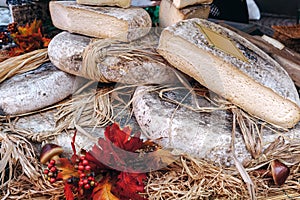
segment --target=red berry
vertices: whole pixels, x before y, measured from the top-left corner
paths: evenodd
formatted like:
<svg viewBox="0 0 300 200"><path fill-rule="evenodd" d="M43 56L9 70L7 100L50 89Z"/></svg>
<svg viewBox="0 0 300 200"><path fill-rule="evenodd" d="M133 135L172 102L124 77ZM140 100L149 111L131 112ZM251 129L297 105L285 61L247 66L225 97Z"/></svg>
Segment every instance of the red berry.
<svg viewBox="0 0 300 200"><path fill-rule="evenodd" d="M83 181L79 181L78 184L81 188L84 184Z"/></svg>
<svg viewBox="0 0 300 200"><path fill-rule="evenodd" d="M86 172L87 171L91 170L91 166L90 165L86 165L85 168Z"/></svg>
<svg viewBox="0 0 300 200"><path fill-rule="evenodd" d="M88 160L85 160L85 158L82 162L83 165L85 166L89 164Z"/></svg>
<svg viewBox="0 0 300 200"><path fill-rule="evenodd" d="M87 185L84 185L85 190L86 189L90 189L90 185L89 184L85 184Z"/></svg>
<svg viewBox="0 0 300 200"><path fill-rule="evenodd" d="M89 183L88 179L84 179L83 181L83 185L84 183L85 185Z"/></svg>
<svg viewBox="0 0 300 200"><path fill-rule="evenodd" d="M52 183L56 182L56 179L52 177L51 179L50 177L50 183Z"/></svg>
<svg viewBox="0 0 300 200"><path fill-rule="evenodd" d="M88 177L89 182L90 181L93 181L95 179L92 177Z"/></svg>
<svg viewBox="0 0 300 200"><path fill-rule="evenodd" d="M49 168L47 169L51 169L53 166L50 162L47 167Z"/></svg>
<svg viewBox="0 0 300 200"><path fill-rule="evenodd" d="M78 168L78 170L82 171L86 168L82 165L79 165Z"/></svg>
<svg viewBox="0 0 300 200"><path fill-rule="evenodd" d="M86 176L85 173L81 173L80 176L80 178L84 178Z"/></svg>
<svg viewBox="0 0 300 200"><path fill-rule="evenodd" d="M44 171L44 174L48 174L49 172L48 168L47 170L46 168Z"/></svg>
<svg viewBox="0 0 300 200"><path fill-rule="evenodd" d="M57 170L57 168L55 167L51 167L50 171L52 172L56 172Z"/></svg>
<svg viewBox="0 0 300 200"><path fill-rule="evenodd" d="M51 161L50 159L50 164L55 165L56 161L52 159Z"/></svg>
<svg viewBox="0 0 300 200"><path fill-rule="evenodd" d="M81 156L80 159L81 160L85 160L85 156Z"/></svg>

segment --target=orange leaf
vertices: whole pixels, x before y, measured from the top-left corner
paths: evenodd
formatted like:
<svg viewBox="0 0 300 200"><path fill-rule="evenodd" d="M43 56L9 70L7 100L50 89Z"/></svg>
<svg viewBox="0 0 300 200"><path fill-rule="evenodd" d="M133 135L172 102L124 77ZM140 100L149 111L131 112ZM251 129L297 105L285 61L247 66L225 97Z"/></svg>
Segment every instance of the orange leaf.
<svg viewBox="0 0 300 200"><path fill-rule="evenodd" d="M110 183L108 178L106 178L98 184L97 187L94 188L93 193L93 200L120 200L116 196L111 193L112 184Z"/></svg>
<svg viewBox="0 0 300 200"><path fill-rule="evenodd" d="M50 43L51 39L43 37L42 39L43 43L43 47L46 47L44 48L48 47L49 43Z"/></svg>
<svg viewBox="0 0 300 200"><path fill-rule="evenodd" d="M68 159L64 158L60 158L57 163L57 168L60 172L58 173L58 177L56 178L66 180L72 176L77 177L79 176L78 172L79 171L75 169L73 164Z"/></svg>

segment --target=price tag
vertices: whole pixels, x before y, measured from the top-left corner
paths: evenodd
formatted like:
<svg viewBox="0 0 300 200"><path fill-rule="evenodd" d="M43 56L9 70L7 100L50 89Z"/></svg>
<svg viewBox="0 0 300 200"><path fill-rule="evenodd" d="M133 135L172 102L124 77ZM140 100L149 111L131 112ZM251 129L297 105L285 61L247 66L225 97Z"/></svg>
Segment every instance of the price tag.
<svg viewBox="0 0 300 200"><path fill-rule="evenodd" d="M231 55L243 61L248 62L247 58L246 58L240 50L234 45L233 41L232 41L228 38L208 28L201 26L198 24L202 33L205 35L210 44L211 45L226 53Z"/></svg>

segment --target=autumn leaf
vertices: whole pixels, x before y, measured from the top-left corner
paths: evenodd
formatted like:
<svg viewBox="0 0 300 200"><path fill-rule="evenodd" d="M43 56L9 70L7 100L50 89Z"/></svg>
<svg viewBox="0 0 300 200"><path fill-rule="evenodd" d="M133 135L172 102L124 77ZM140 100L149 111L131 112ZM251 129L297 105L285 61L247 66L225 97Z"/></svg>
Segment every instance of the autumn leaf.
<svg viewBox="0 0 300 200"><path fill-rule="evenodd" d="M105 138L112 142L115 146L127 151L134 152L138 149L139 149L143 146L143 142L140 138L140 133L136 133L132 138L131 135L131 129L128 127L126 127L121 130L118 124L116 123L115 123L110 126L107 126L105 132Z"/></svg>
<svg viewBox="0 0 300 200"><path fill-rule="evenodd" d="M127 200L131 199L138 200L144 200L146 199L139 194L137 193L141 193L145 192L145 186L144 182L147 178L146 174L144 173L132 173L122 172L118 175L118 179L116 183L115 187L113 191L123 200Z"/></svg>
<svg viewBox="0 0 300 200"><path fill-rule="evenodd" d="M43 47L46 48L47 48L51 40L52 39L48 38L43 37L42 39L43 43Z"/></svg>
<svg viewBox="0 0 300 200"><path fill-rule="evenodd" d="M94 200L120 200L116 196L111 193L112 184L109 182L109 178L107 177L96 186L93 191L92 198Z"/></svg>
<svg viewBox="0 0 300 200"><path fill-rule="evenodd" d="M26 24L25 26L21 26L17 27L16 31L12 32L11 33L10 35L13 40L17 46L18 47L12 48L11 49L10 56L15 56L28 52L38 49L47 47L50 41L50 39L43 37L43 35L41 31L42 24L41 20L35 20L30 24Z"/></svg>
<svg viewBox="0 0 300 200"><path fill-rule="evenodd" d="M74 200L74 196L72 192L72 186L65 182L64 187L64 192L66 200Z"/></svg>
<svg viewBox="0 0 300 200"><path fill-rule="evenodd" d="M66 158L60 158L57 162L56 166L59 171L58 176L57 174L57 179L67 180L68 179L72 177L72 176L77 177L79 176L78 172L74 167L74 166L71 162L71 161Z"/></svg>
<svg viewBox="0 0 300 200"><path fill-rule="evenodd" d="M121 130L118 124L115 123L105 129L105 138L100 138L97 145L96 143L88 153L88 155L94 158L93 160L100 165L105 166L109 169L110 168L116 169L120 171L126 170L130 170L131 166L128 162L133 160L139 156L139 154L134 152L141 148L143 144L142 140L138 137L136 137L140 134L136 134L133 138L130 135L131 130L127 127Z"/></svg>

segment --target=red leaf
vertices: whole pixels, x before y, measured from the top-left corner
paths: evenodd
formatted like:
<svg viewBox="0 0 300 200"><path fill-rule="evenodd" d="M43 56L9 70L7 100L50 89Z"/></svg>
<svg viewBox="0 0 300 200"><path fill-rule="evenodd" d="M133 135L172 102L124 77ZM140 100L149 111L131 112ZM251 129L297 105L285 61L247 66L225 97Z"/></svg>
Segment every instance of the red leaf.
<svg viewBox="0 0 300 200"><path fill-rule="evenodd" d="M107 177L97 185L98 186L94 188L92 196L93 200L120 200L116 196L111 193L112 184L109 181L108 177Z"/></svg>
<svg viewBox="0 0 300 200"><path fill-rule="evenodd" d="M74 200L74 194L73 196L71 185L70 185L67 183L65 183L64 186L64 192L66 200Z"/></svg>
<svg viewBox="0 0 300 200"><path fill-rule="evenodd" d="M143 143L143 141L138 137L140 137L140 133L135 134L133 137L130 136L131 130L129 127L125 127L122 131L120 128L118 124L116 123L115 123L110 126L106 127L105 134L106 139L107 139L112 142L115 146L119 147L124 150L134 152L142 147Z"/></svg>
<svg viewBox="0 0 300 200"><path fill-rule="evenodd" d="M141 193L145 192L144 188L145 186L144 182L147 178L146 174L144 173L133 173L121 172L118 177L118 182L117 180L116 186L113 191L116 194L123 200L135 199L136 200L144 200L146 199L137 193Z"/></svg>
<svg viewBox="0 0 300 200"><path fill-rule="evenodd" d="M131 137L130 134L131 129L127 127L122 130L119 128L118 124L115 123L110 126L106 127L105 134L105 139L101 138L98 140L98 144L94 145L92 150L87 153L92 156L91 160L96 160L95 163L98 163L100 167L101 165L108 166L105 168L112 168L121 171L126 170L130 170L132 165L132 161L140 155L134 152L139 149L143 146L142 140L138 137ZM139 136L139 134L136 135Z"/></svg>

